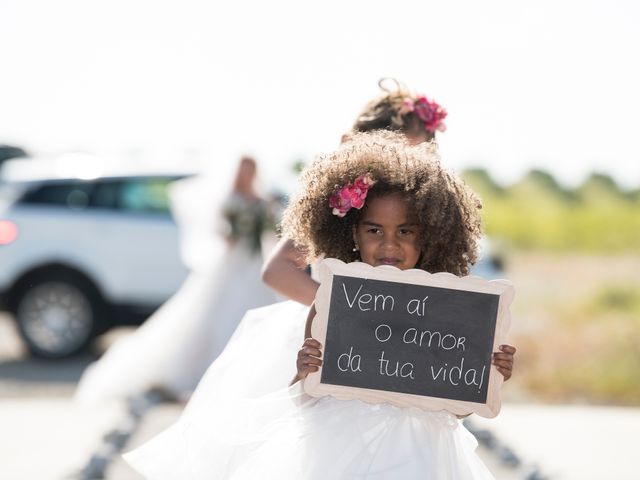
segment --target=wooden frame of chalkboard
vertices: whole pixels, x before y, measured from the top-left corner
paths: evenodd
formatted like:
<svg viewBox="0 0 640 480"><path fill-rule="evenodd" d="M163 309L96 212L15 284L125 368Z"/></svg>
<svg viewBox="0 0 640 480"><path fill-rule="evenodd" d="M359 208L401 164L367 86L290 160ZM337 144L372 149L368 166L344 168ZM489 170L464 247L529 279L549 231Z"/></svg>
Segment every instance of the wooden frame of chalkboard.
<svg viewBox="0 0 640 480"><path fill-rule="evenodd" d="M312 336L323 345L323 366L304 380L304 390L312 396L331 395L340 399L358 399L371 403L388 403L403 407L415 407L427 410L447 410L457 415L475 413L488 418L497 416L501 405L499 393L504 378L491 363L491 355L503 343L510 324L510 305L514 296L514 287L506 280L487 280L472 276L460 278L448 273L433 274L415 269L403 271L391 266L374 267L360 262L346 264L338 259L324 259L319 267L321 284L316 296L315 305L317 313L312 325Z"/></svg>

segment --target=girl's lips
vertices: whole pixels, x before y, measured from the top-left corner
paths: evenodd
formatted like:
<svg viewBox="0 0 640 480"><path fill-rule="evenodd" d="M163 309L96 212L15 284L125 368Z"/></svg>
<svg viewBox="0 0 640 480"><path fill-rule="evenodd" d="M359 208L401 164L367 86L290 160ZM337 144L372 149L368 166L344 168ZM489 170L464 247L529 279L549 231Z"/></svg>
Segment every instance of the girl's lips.
<svg viewBox="0 0 640 480"><path fill-rule="evenodd" d="M380 264L385 265L396 265L402 262L401 261L401 260L394 258L382 258L378 260Z"/></svg>

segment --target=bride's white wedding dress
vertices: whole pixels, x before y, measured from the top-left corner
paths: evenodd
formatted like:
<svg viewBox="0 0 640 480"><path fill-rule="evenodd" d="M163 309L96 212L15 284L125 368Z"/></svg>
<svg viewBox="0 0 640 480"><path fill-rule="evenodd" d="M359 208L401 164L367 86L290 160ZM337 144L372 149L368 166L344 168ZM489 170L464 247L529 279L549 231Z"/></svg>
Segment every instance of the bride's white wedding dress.
<svg viewBox="0 0 640 480"><path fill-rule="evenodd" d="M248 202L237 196L232 195L224 201L206 196L207 180L198 178L179 181L171 190L172 209L180 227L182 254L191 272L177 293L132 334L119 340L96 362L88 367L80 380L76 393L76 399L85 402L132 396L153 388L160 388L179 397L186 397L193 391L211 362L221 353L245 312L249 309L274 302L276 297L260 280L262 257L256 247L257 235L237 235L232 243L226 242L220 230L227 225L220 221L221 209L238 224L230 227L226 234L237 228L250 228L263 205L258 202ZM203 208L203 202L215 202L218 208Z"/></svg>

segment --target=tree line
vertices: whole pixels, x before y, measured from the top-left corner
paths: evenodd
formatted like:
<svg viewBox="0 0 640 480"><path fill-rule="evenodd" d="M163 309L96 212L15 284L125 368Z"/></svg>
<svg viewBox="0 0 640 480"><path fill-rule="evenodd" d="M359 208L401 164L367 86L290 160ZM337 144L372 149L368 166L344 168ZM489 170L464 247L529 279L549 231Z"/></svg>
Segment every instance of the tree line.
<svg viewBox="0 0 640 480"><path fill-rule="evenodd" d="M610 176L600 173L593 173L580 185L574 188L566 188L559 184L551 174L542 170L531 170L518 181L508 186L503 186L494 181L485 169L468 169L463 172L464 179L482 198L485 229L488 235L510 247L520 249L537 249L557 251L617 252L640 251L640 188L631 190L622 189Z"/></svg>

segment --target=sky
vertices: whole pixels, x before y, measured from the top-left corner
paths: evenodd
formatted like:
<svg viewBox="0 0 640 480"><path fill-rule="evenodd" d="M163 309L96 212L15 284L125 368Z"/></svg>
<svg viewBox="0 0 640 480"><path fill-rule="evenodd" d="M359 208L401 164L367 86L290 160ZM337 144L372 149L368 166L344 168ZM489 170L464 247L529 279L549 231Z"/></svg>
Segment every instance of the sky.
<svg viewBox="0 0 640 480"><path fill-rule="evenodd" d="M636 140L640 122L640 64L637 60L640 41L640 4L631 0L513 2L505 0L414 1L328 0L321 2L236 0L232 2L135 0L0 0L0 143L17 144L38 155L83 151L145 166L161 165L228 173L243 152L257 157L265 180L278 182L294 161L333 149L367 101L379 94L377 79L390 76L440 102L448 111L447 131L438 137L443 161L452 170L481 166L502 183L512 183L533 167L548 170L566 186L578 185L592 171L609 174L625 188L640 188L640 143Z"/></svg>

